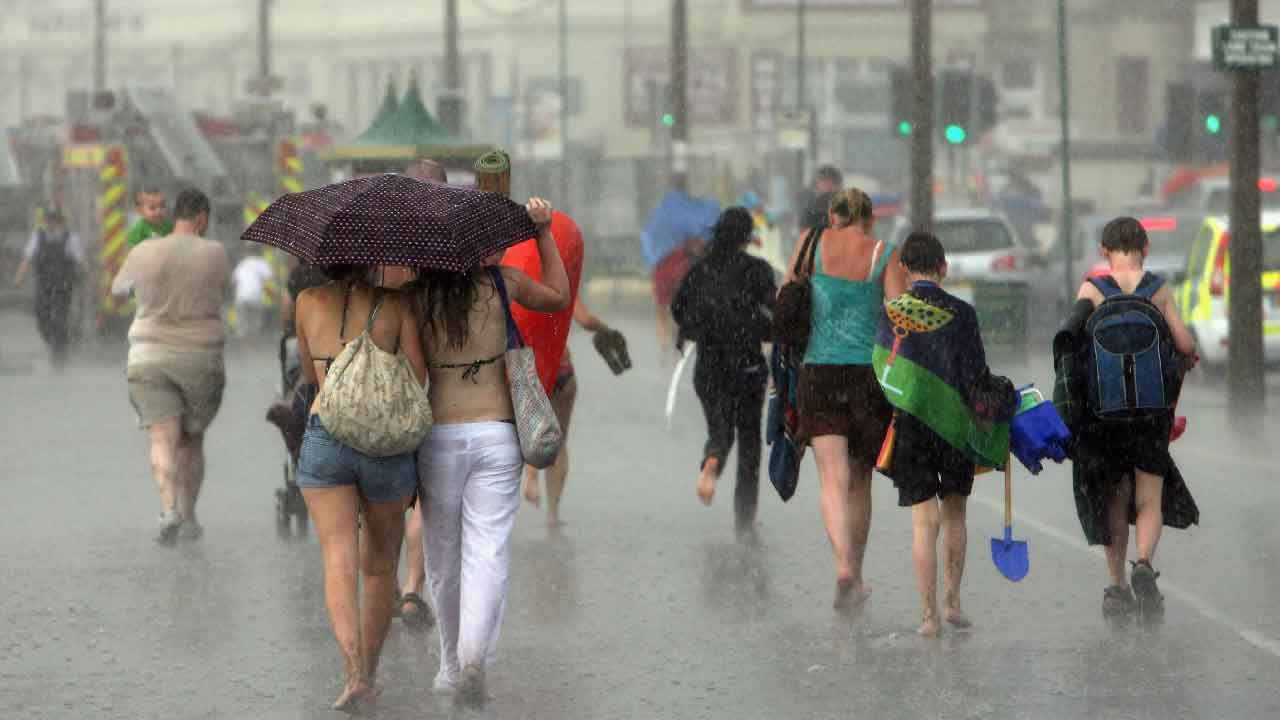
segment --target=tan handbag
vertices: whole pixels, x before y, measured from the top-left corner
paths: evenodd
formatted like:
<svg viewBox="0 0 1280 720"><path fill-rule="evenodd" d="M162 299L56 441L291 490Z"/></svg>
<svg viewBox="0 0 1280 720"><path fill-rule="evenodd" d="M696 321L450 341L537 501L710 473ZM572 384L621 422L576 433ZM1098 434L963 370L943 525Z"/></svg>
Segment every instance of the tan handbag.
<svg viewBox="0 0 1280 720"><path fill-rule="evenodd" d="M507 381L510 393L524 462L538 469L545 469L554 463L563 441L563 435L552 405L538 376L533 349L525 345L510 310L506 286L499 270L491 267L489 271L493 282L500 295L507 321L507 349L504 356Z"/></svg>
<svg viewBox="0 0 1280 720"><path fill-rule="evenodd" d="M372 328L384 299L383 290L375 289L373 305L364 332L347 344L328 370L316 406L321 421L332 437L351 448L371 457L387 457L415 451L432 425L432 414L426 390L419 382L406 356L397 348L395 352L388 352L376 346L371 336Z"/></svg>

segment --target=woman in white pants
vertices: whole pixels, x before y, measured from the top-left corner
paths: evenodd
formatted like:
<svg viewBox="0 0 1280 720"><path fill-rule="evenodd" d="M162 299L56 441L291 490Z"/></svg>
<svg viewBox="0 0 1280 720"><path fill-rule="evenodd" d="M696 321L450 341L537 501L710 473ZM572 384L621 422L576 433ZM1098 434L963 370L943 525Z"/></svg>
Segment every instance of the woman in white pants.
<svg viewBox="0 0 1280 720"><path fill-rule="evenodd" d="M434 684L438 690L454 691L459 701L472 705L483 702L485 669L492 663L504 611L508 573L508 541L518 507L522 458L505 371L504 355L507 345L505 307L485 267L498 264L500 252L469 272L424 271L420 277L419 310L430 381L429 393L435 424L418 452L418 466L425 513L425 540L429 557L428 582L438 618L442 663ZM539 283L518 269L500 268L512 300L534 311L555 312L568 307L570 300L568 278L550 231L551 205L537 197L528 203L529 214L539 227L538 245L544 280Z"/></svg>

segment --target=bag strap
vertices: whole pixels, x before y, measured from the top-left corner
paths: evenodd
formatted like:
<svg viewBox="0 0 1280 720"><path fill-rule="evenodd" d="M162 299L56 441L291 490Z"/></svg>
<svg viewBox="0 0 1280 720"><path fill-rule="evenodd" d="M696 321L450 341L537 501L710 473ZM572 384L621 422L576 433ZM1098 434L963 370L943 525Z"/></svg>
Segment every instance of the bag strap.
<svg viewBox="0 0 1280 720"><path fill-rule="evenodd" d="M1155 295L1164 285L1164 278L1149 272L1146 272L1133 294L1149 301L1153 299Z"/></svg>
<svg viewBox="0 0 1280 720"><path fill-rule="evenodd" d="M507 326L507 349L511 350L524 347L524 342L510 310L510 302L504 278L498 268L490 266L485 269L490 275L492 281L500 296L504 310Z"/></svg>
<svg viewBox="0 0 1280 720"><path fill-rule="evenodd" d="M367 320L365 331L372 334L374 324L377 316L385 300L385 295L381 287L374 288L374 296L369 316Z"/></svg>
<svg viewBox="0 0 1280 720"><path fill-rule="evenodd" d="M793 274L797 277L809 277L813 274L816 252L817 240L821 233L821 228L811 228L805 239L793 270ZM808 268L807 273L804 269L807 263Z"/></svg>
<svg viewBox="0 0 1280 720"><path fill-rule="evenodd" d="M1124 294L1113 276L1108 275L1103 277L1091 277L1087 279L1102 295L1105 300Z"/></svg>

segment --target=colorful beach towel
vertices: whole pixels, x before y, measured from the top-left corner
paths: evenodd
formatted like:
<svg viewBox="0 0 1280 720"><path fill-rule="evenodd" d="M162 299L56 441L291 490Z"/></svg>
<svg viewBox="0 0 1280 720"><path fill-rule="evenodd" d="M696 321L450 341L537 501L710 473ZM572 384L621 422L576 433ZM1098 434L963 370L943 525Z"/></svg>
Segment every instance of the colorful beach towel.
<svg viewBox="0 0 1280 720"><path fill-rule="evenodd" d="M918 419L980 467L1002 469L1008 456L1010 439L1008 421L982 421L971 408L970 395L977 382L987 374L985 355L974 311L971 307L931 284L918 282L911 291L886 304L879 327L872 362L886 398L896 409ZM1014 410L1017 406L1017 398L1010 398Z"/></svg>

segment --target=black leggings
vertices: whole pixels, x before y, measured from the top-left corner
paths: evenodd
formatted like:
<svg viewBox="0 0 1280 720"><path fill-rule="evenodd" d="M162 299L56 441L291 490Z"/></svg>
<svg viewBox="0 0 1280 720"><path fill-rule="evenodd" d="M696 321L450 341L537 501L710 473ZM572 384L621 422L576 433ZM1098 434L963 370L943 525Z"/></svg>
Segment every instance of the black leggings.
<svg viewBox="0 0 1280 720"><path fill-rule="evenodd" d="M734 503L736 527L745 529L754 523L757 508L761 452L761 435L763 404L767 385L767 370L763 357L758 353L725 353L700 349L694 374L694 387L702 405L708 428L708 439L705 447L703 464L710 458L717 459L722 472L736 436L738 441L737 474Z"/></svg>

